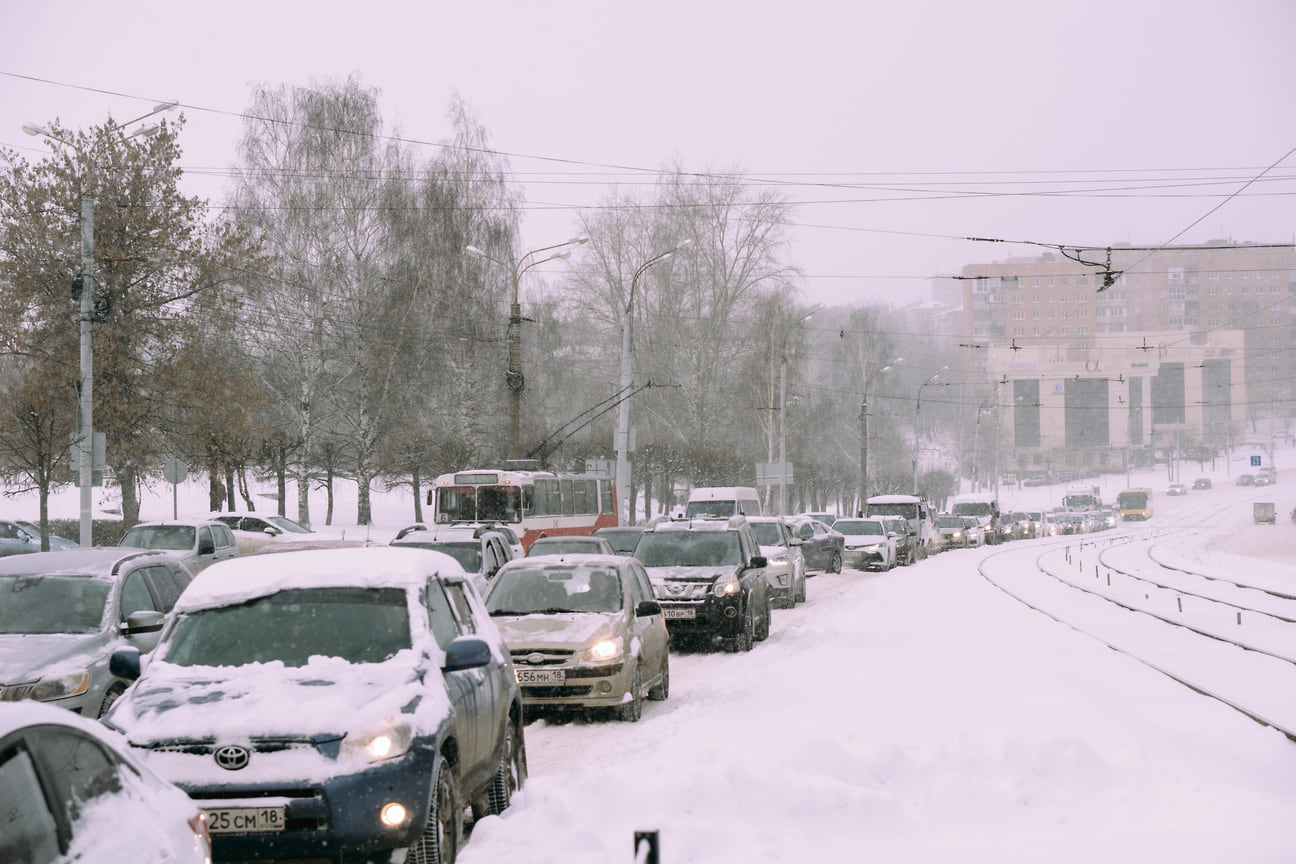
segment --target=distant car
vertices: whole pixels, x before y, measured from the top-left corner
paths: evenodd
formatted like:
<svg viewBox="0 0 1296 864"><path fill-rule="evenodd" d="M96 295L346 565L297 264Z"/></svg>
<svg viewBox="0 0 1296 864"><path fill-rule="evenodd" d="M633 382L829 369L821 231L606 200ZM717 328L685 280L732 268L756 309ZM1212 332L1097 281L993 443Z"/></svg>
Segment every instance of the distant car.
<svg viewBox="0 0 1296 864"><path fill-rule="evenodd" d="M32 553L41 551L41 538L40 529L32 523L19 520L0 520L0 556ZM60 551L79 548L79 543L51 534L49 538L49 551Z"/></svg>
<svg viewBox="0 0 1296 864"><path fill-rule="evenodd" d="M1167 488L1165 494L1169 496L1179 496L1186 495L1188 490L1184 484L1180 483L1172 483Z"/></svg>
<svg viewBox="0 0 1296 864"><path fill-rule="evenodd" d="M109 547L20 555L0 560L0 701L29 700L46 702L94 719L102 715L129 683L113 675L108 667L113 651L128 646L147 654L157 644L166 616L192 577L176 558L163 553Z"/></svg>
<svg viewBox="0 0 1296 864"><path fill-rule="evenodd" d="M634 548L643 532L642 526L613 526L599 529L595 531L593 536L602 538L608 541L617 555L633 555Z"/></svg>
<svg viewBox="0 0 1296 864"><path fill-rule="evenodd" d="M965 517L949 515L939 515L936 520L938 544L941 550L947 550L957 548L966 548L971 545L966 534L966 526L964 522Z"/></svg>
<svg viewBox="0 0 1296 864"><path fill-rule="evenodd" d="M807 595L807 573L800 540L793 536L791 528L782 516L748 517L748 521L767 560L766 575L770 591L779 608L794 608L797 602L805 602Z"/></svg>
<svg viewBox="0 0 1296 864"><path fill-rule="evenodd" d="M968 516L958 517L963 520L965 528L965 538L969 547L978 547L985 544L985 538L984 529L976 517ZM1040 517L1040 524L1043 525L1043 515L1041 512Z"/></svg>
<svg viewBox="0 0 1296 864"><path fill-rule="evenodd" d="M324 535L317 533L286 517L273 514L217 512L207 514L206 519L223 523L229 527L234 534L241 554L251 554L270 542L297 542L324 539Z"/></svg>
<svg viewBox="0 0 1296 864"><path fill-rule="evenodd" d="M819 513L809 513L799 514L803 517L817 520L829 527L832 527L838 517L836 514L821 512Z"/></svg>
<svg viewBox="0 0 1296 864"><path fill-rule="evenodd" d="M845 540L841 533L818 520L802 516L790 517L789 523L795 536L801 540L801 550L805 559L807 571L815 570L830 573L840 573L843 565Z"/></svg>
<svg viewBox="0 0 1296 864"><path fill-rule="evenodd" d="M500 570L485 596L485 604L512 656L524 707L551 707L614 710L622 720L637 722L642 714L643 699L664 700L669 696L669 637L662 610L641 562L628 556L568 555L560 556L530 556L512 561Z"/></svg>
<svg viewBox="0 0 1296 864"><path fill-rule="evenodd" d="M1256 476L1248 473L1238 475L1235 481L1235 485L1240 486L1252 486L1256 485Z"/></svg>
<svg viewBox="0 0 1296 864"><path fill-rule="evenodd" d="M1196 478L1192 484L1192 490L1208 490L1212 488L1212 481L1208 478Z"/></svg>
<svg viewBox="0 0 1296 864"><path fill-rule="evenodd" d="M402 528L391 542L390 546L418 548L443 553L455 559L471 579L479 594L484 594L499 568L514 558L513 553L504 535L488 526L471 527L466 525L437 525L431 528L420 523Z"/></svg>
<svg viewBox="0 0 1296 864"><path fill-rule="evenodd" d="M911 531L910 524L906 518L898 516L881 516L889 534L895 534L896 552L896 561L897 565L909 566L917 562L917 541Z"/></svg>
<svg viewBox="0 0 1296 864"><path fill-rule="evenodd" d="M113 670L135 681L103 720L126 737L141 761L187 792L206 812L216 860L275 859L453 861L463 838L465 808L480 816L503 813L527 777L521 697L510 655L464 570L449 555L418 549L380 547L309 551L249 556L215 565L196 578L183 595L156 651L142 670L137 652L119 650L112 657Z"/></svg>
<svg viewBox="0 0 1296 864"><path fill-rule="evenodd" d="M884 517L850 517L837 520L834 528L843 538L843 557L845 565L858 569L887 571L896 567L898 534L888 528Z"/></svg>
<svg viewBox="0 0 1296 864"><path fill-rule="evenodd" d="M1257 486L1262 478L1267 478L1269 484L1276 484L1278 479L1276 468L1270 466L1266 466L1256 472Z"/></svg>
<svg viewBox="0 0 1296 864"><path fill-rule="evenodd" d="M189 521L161 521L140 523L129 529L117 545L121 547L164 551L180 561L193 576L214 563L236 557L240 554L236 539L227 525L209 520Z"/></svg>
<svg viewBox="0 0 1296 864"><path fill-rule="evenodd" d="M203 814L186 794L142 764L131 752L127 742L101 724L50 706L27 702L14 704L0 702L0 857L0 861L29 863L83 861L110 864L156 861L177 864L206 864L211 861L210 837Z"/></svg>
<svg viewBox="0 0 1296 864"><path fill-rule="evenodd" d="M1262 471L1256 473L1254 485L1258 487L1273 485L1276 481L1276 475L1272 473Z"/></svg>
<svg viewBox="0 0 1296 864"><path fill-rule="evenodd" d="M604 537L590 536L561 536L541 537L534 541L528 549L525 557L544 555L568 555L591 554L616 555L615 549Z"/></svg>

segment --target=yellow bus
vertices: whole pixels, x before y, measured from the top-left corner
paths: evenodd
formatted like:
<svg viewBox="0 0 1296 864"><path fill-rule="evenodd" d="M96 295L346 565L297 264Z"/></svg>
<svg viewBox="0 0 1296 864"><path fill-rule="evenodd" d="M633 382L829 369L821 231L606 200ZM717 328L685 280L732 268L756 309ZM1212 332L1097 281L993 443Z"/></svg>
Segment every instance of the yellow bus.
<svg viewBox="0 0 1296 864"><path fill-rule="evenodd" d="M1122 521L1144 521L1152 517L1153 510L1152 503L1153 493L1151 488L1135 488L1122 491L1117 497L1117 505Z"/></svg>

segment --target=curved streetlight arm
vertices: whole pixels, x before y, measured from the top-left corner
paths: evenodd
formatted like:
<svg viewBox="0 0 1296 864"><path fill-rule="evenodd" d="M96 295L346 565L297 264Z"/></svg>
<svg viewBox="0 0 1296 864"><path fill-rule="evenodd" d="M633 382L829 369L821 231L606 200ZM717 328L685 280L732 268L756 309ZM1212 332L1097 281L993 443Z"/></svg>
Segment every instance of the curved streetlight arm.
<svg viewBox="0 0 1296 864"><path fill-rule="evenodd" d="M632 314L633 303L637 282L642 274L652 266L670 258L677 252L693 243L691 238L684 241L674 248L665 251L651 258L639 266L632 277L630 292L627 299L626 310L627 315Z"/></svg>

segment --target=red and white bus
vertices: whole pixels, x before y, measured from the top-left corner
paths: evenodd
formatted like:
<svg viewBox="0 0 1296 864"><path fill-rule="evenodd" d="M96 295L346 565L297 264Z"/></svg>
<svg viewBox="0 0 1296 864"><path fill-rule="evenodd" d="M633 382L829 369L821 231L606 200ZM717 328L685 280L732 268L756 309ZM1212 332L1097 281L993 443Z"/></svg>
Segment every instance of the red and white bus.
<svg viewBox="0 0 1296 864"><path fill-rule="evenodd" d="M428 493L428 503L433 507L432 518L438 524L480 522L499 522L511 526L526 549L541 535L589 535L599 528L617 525L616 506L611 479L590 474L559 474L555 472L481 469L439 475Z"/></svg>

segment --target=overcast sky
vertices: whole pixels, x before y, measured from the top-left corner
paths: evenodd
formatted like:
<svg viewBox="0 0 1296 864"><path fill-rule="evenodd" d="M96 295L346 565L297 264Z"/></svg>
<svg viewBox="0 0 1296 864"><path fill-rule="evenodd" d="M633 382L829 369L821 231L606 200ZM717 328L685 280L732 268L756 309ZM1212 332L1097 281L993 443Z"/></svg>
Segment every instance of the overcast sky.
<svg viewBox="0 0 1296 864"><path fill-rule="evenodd" d="M624 2L245 2L6 0L0 6L0 144L39 159L43 145L21 132L22 123L59 121L74 129L138 116L163 99L179 99L188 122L181 141L189 193L221 200L252 87L342 79L353 73L381 91L386 130L420 142L448 139L447 106L454 90L475 110L526 191L522 250L562 241L576 232L576 210L606 198L613 183L638 184L669 163L700 172L731 169L779 185L795 207L786 260L801 269L806 302L905 301L926 292L930 278L1013 255L1037 255L1039 246L969 242L967 236L1070 245L1159 244L1224 239L1290 243L1295 235L1296 156L1296 5L1289 0L1047 3L1040 0L889 3L757 0ZM1280 159L1264 178L1225 201Z"/></svg>

